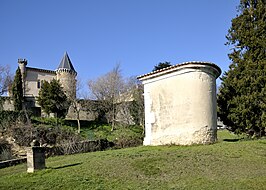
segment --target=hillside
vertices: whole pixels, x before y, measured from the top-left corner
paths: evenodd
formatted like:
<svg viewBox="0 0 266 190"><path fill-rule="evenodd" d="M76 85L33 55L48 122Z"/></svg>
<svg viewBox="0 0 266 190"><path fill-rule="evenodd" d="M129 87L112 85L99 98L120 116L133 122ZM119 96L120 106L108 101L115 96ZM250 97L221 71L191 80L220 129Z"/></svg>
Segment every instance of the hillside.
<svg viewBox="0 0 266 190"><path fill-rule="evenodd" d="M266 139L249 141L243 140L238 141L237 137L231 135L224 131L219 133L220 138L218 143L212 145L200 146L170 146L148 147L140 147L72 155L68 156L62 156L47 158L46 163L47 169L31 174L26 174L26 164L21 165L0 170L0 189L265 189L266 179Z"/></svg>

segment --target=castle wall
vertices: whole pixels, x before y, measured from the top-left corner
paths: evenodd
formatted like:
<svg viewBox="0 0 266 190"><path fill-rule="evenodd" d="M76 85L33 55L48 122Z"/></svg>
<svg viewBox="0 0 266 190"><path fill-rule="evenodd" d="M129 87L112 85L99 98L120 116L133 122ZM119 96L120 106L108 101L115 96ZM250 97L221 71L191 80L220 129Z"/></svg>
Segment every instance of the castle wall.
<svg viewBox="0 0 266 190"><path fill-rule="evenodd" d="M12 100L11 97L2 97L2 99L3 103L2 101L3 110L9 111L13 111L14 109L14 105Z"/></svg>
<svg viewBox="0 0 266 190"><path fill-rule="evenodd" d="M39 91L42 83L42 81L47 80L45 81L50 81L55 78L56 78L56 76L55 72L46 72L36 69L31 69L27 68L26 70L25 87L25 96L34 96L34 97L38 96Z"/></svg>
<svg viewBox="0 0 266 190"><path fill-rule="evenodd" d="M82 120L93 121L97 119L98 117L98 113L96 111L92 111L80 110L79 115L79 119ZM71 105L66 116L66 119L71 120L76 120L77 118L77 114Z"/></svg>
<svg viewBox="0 0 266 190"><path fill-rule="evenodd" d="M180 145L203 144L213 143L216 139L217 122L216 93L216 79L220 73L215 68L209 65L197 64L193 63L174 68L174 70L167 71L162 74L147 76L140 79L144 85L145 117L145 132L144 145L155 145L176 144Z"/></svg>

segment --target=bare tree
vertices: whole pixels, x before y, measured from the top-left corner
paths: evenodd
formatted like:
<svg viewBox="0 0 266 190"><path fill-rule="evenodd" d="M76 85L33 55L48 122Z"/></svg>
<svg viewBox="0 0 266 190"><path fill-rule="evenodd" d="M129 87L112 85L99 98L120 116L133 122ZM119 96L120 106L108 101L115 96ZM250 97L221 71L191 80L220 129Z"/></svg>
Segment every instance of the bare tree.
<svg viewBox="0 0 266 190"><path fill-rule="evenodd" d="M77 80L69 85L67 90L69 91L71 90L72 92L74 88L75 90L75 92L69 93L68 99L70 102L70 106L75 114L77 122L78 128L77 132L80 133L80 127L81 129L80 120L80 114L82 107L80 99L76 98L77 93L79 98L79 91L81 90L82 86L82 84L81 79L77 79Z"/></svg>
<svg viewBox="0 0 266 190"><path fill-rule="evenodd" d="M0 65L0 108L2 111L3 107L4 101L2 97L2 95L3 95L9 91L10 89L11 91L12 81L12 77L10 73L10 69L9 65L4 65L6 66Z"/></svg>
<svg viewBox="0 0 266 190"><path fill-rule="evenodd" d="M0 95L2 95L8 91L8 89L12 83L12 77L10 73L10 67L8 65L2 66L4 65L0 65Z"/></svg>
<svg viewBox="0 0 266 190"><path fill-rule="evenodd" d="M102 76L101 76L94 80L89 80L88 82L88 86L93 98L100 102L105 113L109 113L107 115L107 121L112 124L112 130L114 130L115 123L116 119L117 107L120 97L120 96L124 91L125 90L124 86L124 81L121 72L120 65L118 64L109 72Z"/></svg>

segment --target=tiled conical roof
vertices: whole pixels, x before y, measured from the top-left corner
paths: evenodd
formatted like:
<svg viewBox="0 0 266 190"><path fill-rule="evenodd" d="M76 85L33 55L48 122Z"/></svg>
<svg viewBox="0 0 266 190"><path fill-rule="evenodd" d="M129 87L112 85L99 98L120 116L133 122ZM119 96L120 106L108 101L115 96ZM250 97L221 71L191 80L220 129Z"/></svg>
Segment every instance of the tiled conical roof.
<svg viewBox="0 0 266 190"><path fill-rule="evenodd" d="M67 53L66 51L61 61L59 66L58 66L57 70L64 69L71 71L76 72Z"/></svg>

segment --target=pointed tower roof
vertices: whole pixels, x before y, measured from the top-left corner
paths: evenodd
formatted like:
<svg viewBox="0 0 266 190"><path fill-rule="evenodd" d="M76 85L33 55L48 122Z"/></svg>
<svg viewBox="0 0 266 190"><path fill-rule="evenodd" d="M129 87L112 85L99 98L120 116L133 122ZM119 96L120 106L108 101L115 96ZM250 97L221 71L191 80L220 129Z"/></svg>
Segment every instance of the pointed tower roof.
<svg viewBox="0 0 266 190"><path fill-rule="evenodd" d="M62 69L72 71L76 73L76 72L67 53L66 51L57 69L58 70Z"/></svg>

